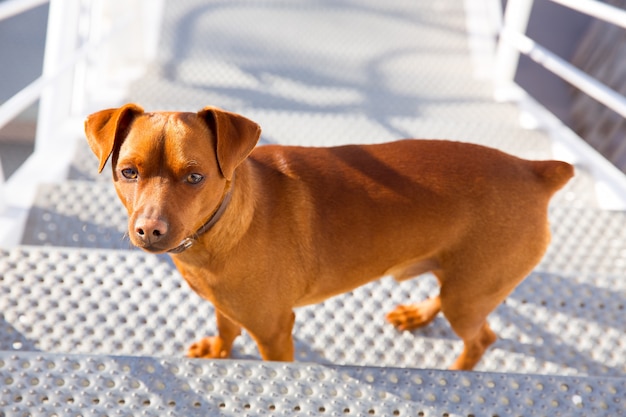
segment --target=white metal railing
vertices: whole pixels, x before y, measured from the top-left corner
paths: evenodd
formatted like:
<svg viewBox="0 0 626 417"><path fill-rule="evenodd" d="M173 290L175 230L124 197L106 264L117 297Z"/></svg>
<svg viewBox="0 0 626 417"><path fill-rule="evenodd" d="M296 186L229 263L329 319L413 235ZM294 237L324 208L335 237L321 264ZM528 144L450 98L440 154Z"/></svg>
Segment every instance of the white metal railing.
<svg viewBox="0 0 626 417"><path fill-rule="evenodd" d="M506 7L495 58L495 72L494 77L497 99L519 101L528 108L537 109L541 106L524 92L514 81L520 54L524 54L537 63L624 117L626 117L626 97L564 60L554 53L539 44L525 34L534 0L508 0ZM552 137L558 141L557 148L565 153L572 162L586 165L593 173L595 178L601 205L605 208L626 210L626 176L551 115L546 116L544 111L542 125L553 132L559 131ZM549 0L598 19L626 28L626 11L608 4L593 0Z"/></svg>
<svg viewBox="0 0 626 417"><path fill-rule="evenodd" d="M496 84L498 89L507 88L513 81L519 53L523 53L542 66L618 113L626 118L626 98L591 76L580 70L547 49L543 47L524 34L532 6L534 0L509 0L504 18L504 25L501 32L496 73ZM554 2L589 15L626 28L626 11L610 5L593 0L550 0Z"/></svg>
<svg viewBox="0 0 626 417"><path fill-rule="evenodd" d="M32 203L37 185L42 182L62 180L66 177L78 138L82 136L82 122L86 114L100 107L119 105L128 83L140 75L147 65L156 55L164 0L10 0L0 3L0 21L48 3L49 10L42 75L0 105L0 129L39 99L39 106L34 153L6 182L0 172L0 246L10 246L19 243L28 209Z"/></svg>

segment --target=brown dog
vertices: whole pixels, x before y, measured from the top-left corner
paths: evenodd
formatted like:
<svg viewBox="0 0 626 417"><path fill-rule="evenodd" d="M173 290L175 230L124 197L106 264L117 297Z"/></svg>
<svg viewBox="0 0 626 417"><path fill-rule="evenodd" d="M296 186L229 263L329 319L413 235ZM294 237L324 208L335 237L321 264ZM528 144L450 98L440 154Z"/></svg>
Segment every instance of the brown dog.
<svg viewBox="0 0 626 417"><path fill-rule="evenodd" d="M258 125L242 116L209 107L197 113L161 112L147 113L133 103L117 109L102 110L88 117L85 126L89 145L99 159L100 172L111 155L115 188L129 215L129 236L134 245L153 253L169 252L183 277L196 292L215 305L218 335L194 343L188 352L191 357L228 358L234 340L243 326L255 340L264 360L294 360L292 333L295 307L318 302L389 274L401 281L432 270L441 285L440 295L417 304L398 307L386 316L399 330L413 329L425 325L442 311L465 346L451 369L472 369L496 338L485 318L523 280L545 253L550 237L546 211L551 196L573 176L573 167L565 162L524 160L487 147L448 141L407 140L377 145L318 148L264 146L254 149L261 132Z"/></svg>

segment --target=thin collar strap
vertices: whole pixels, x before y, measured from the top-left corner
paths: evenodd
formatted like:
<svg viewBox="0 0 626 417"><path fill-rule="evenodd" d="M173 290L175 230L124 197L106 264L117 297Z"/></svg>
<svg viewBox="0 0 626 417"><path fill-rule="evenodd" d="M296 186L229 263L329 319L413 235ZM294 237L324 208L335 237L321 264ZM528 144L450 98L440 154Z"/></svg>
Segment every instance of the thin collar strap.
<svg viewBox="0 0 626 417"><path fill-rule="evenodd" d="M186 238L176 247L168 251L168 253L179 254L191 247L200 236L212 228L223 215L231 199L233 187L232 184L234 177L232 178L229 190L225 192L225 194L218 208L208 220L192 235Z"/></svg>

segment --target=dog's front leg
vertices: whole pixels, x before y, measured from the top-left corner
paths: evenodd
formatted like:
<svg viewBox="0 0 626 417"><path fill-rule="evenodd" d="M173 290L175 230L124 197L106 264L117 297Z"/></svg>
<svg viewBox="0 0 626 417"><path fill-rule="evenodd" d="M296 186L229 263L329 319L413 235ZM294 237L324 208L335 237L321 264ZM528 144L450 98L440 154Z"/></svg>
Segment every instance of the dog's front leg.
<svg viewBox="0 0 626 417"><path fill-rule="evenodd" d="M241 327L225 316L220 311L216 309L216 319L218 332L217 336L206 337L195 343L190 346L188 352L188 356L194 358L229 358L232 346L235 339L241 332Z"/></svg>
<svg viewBox="0 0 626 417"><path fill-rule="evenodd" d="M261 356L264 360L275 361L294 361L294 345L292 335L293 326L295 321L295 315L292 310L276 317L274 316L268 317L262 322L246 328L257 344Z"/></svg>

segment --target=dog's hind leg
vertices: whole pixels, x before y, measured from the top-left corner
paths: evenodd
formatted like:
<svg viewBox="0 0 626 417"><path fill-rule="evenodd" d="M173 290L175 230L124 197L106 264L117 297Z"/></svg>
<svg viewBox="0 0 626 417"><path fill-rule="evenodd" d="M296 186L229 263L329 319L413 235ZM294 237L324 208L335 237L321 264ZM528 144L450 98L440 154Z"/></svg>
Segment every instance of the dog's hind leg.
<svg viewBox="0 0 626 417"><path fill-rule="evenodd" d="M217 336L206 337L191 345L188 350L188 357L195 358L209 358L213 359L228 358L230 354L234 340L241 332L241 327L229 319L216 309L216 319L218 332Z"/></svg>
<svg viewBox="0 0 626 417"><path fill-rule="evenodd" d="M488 280L479 281L475 276L473 280L466 276L464 280L451 280L443 284L441 290L441 309L444 315L449 322L453 330L462 340L464 344L463 351L449 368L453 370L471 370L481 359L488 348L496 341L497 337L487 322L487 317L502 301L508 294L511 288L507 286L496 291L486 294L483 287ZM474 282L470 287L467 282Z"/></svg>
<svg viewBox="0 0 626 417"><path fill-rule="evenodd" d="M462 352L449 369L454 370L472 370L474 367L480 360L489 346L493 344L497 338L496 334L492 331L486 320L485 320L477 331L466 332L465 330L461 332L456 331L463 340L464 347Z"/></svg>

